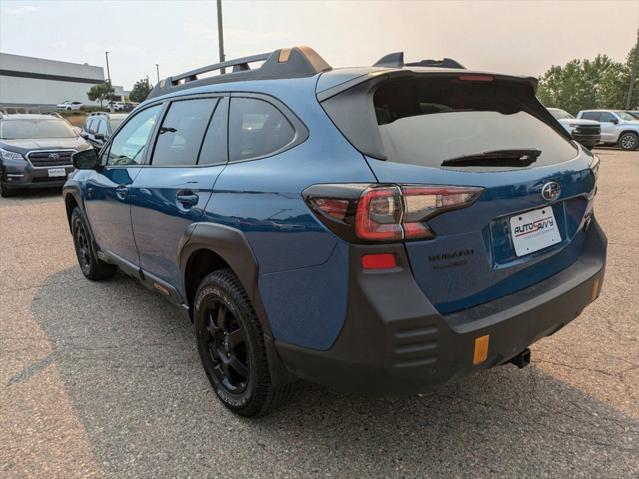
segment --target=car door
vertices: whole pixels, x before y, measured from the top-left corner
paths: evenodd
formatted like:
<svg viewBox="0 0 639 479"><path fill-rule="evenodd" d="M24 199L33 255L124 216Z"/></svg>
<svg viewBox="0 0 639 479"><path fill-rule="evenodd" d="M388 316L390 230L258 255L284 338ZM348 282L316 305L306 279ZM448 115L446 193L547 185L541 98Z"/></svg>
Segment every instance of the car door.
<svg viewBox="0 0 639 479"><path fill-rule="evenodd" d="M142 110L128 120L103 150L101 156L101 166L89 176L86 183L85 208L93 234L99 249L123 261L138 266L139 258L133 235L130 211L130 187L141 168L147 153L149 142L164 104L157 104Z"/></svg>
<svg viewBox="0 0 639 479"><path fill-rule="evenodd" d="M600 119L601 129L601 133L602 141L612 143L617 141L619 136L620 130L618 126L619 120L613 113L609 112L602 112Z"/></svg>
<svg viewBox="0 0 639 479"><path fill-rule="evenodd" d="M177 289L181 283L181 275L177 257L180 241L185 237L188 226L200 220L211 195L215 181L227 162L226 126L228 113L228 98L223 96L202 96L175 100L170 103L162 120L148 164L135 179L132 188L133 193L131 214L134 233L140 256L140 267L151 280L156 288L166 293L157 283Z"/></svg>

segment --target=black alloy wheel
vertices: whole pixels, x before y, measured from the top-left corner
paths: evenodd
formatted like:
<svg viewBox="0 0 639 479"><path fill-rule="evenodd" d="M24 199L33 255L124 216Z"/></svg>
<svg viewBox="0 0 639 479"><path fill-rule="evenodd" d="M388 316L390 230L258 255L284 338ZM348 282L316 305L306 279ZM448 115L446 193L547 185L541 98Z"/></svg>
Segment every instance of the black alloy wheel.
<svg viewBox="0 0 639 479"><path fill-rule="evenodd" d="M205 314L207 319L206 330L208 334L207 343L208 355L213 367L213 371L219 381L229 392L237 394L243 392L246 388L250 372L245 335L239 323L230 309L219 299L212 298L207 301L205 308Z"/></svg>

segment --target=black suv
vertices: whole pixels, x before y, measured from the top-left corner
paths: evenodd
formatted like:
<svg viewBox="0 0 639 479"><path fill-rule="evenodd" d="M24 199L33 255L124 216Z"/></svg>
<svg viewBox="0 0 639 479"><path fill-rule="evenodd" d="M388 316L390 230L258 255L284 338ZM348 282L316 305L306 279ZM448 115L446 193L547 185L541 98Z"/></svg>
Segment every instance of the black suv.
<svg viewBox="0 0 639 479"><path fill-rule="evenodd" d="M73 153L90 148L86 141L78 135L71 125L56 114L21 114L5 115L0 112L0 180L1 196L6 197L15 194L19 189L26 188L61 187L73 168L71 157Z"/></svg>
<svg viewBox="0 0 639 479"><path fill-rule="evenodd" d="M82 128L80 135L88 141L95 149L99 150L129 114L123 113L115 113L97 112L90 114Z"/></svg>

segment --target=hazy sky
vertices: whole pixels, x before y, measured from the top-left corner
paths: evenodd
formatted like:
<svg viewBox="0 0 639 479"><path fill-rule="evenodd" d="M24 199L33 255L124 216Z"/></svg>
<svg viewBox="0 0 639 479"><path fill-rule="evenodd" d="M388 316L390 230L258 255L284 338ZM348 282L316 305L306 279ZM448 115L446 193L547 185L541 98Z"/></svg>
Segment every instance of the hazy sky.
<svg viewBox="0 0 639 479"><path fill-rule="evenodd" d="M370 65L386 53L403 50L407 60L451 56L469 68L538 76L553 64L562 64L574 58L592 58L598 53L604 53L621 62L635 42L639 23L639 1L493 1L489 2L383 1L241 1L223 0L225 47L227 58L270 51L280 47L299 45L311 45L333 66ZM214 62L218 57L215 1L32 1L0 0L0 52L104 66L104 51L109 49L112 83L130 88L135 81L147 75L155 82L155 63L159 63L162 77Z"/></svg>

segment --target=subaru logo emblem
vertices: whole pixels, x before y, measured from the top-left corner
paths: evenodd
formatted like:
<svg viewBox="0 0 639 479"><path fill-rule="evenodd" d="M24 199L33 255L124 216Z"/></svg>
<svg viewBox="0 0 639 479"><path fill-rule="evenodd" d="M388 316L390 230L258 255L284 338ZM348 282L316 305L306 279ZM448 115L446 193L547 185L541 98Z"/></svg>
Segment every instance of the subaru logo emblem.
<svg viewBox="0 0 639 479"><path fill-rule="evenodd" d="M546 200L550 201L554 201L560 196L561 192L561 188L558 182L552 181L543 185L541 192L542 197Z"/></svg>
<svg viewBox="0 0 639 479"><path fill-rule="evenodd" d="M56 160L59 159L59 154L55 153L50 153L48 156L48 158L52 160Z"/></svg>

